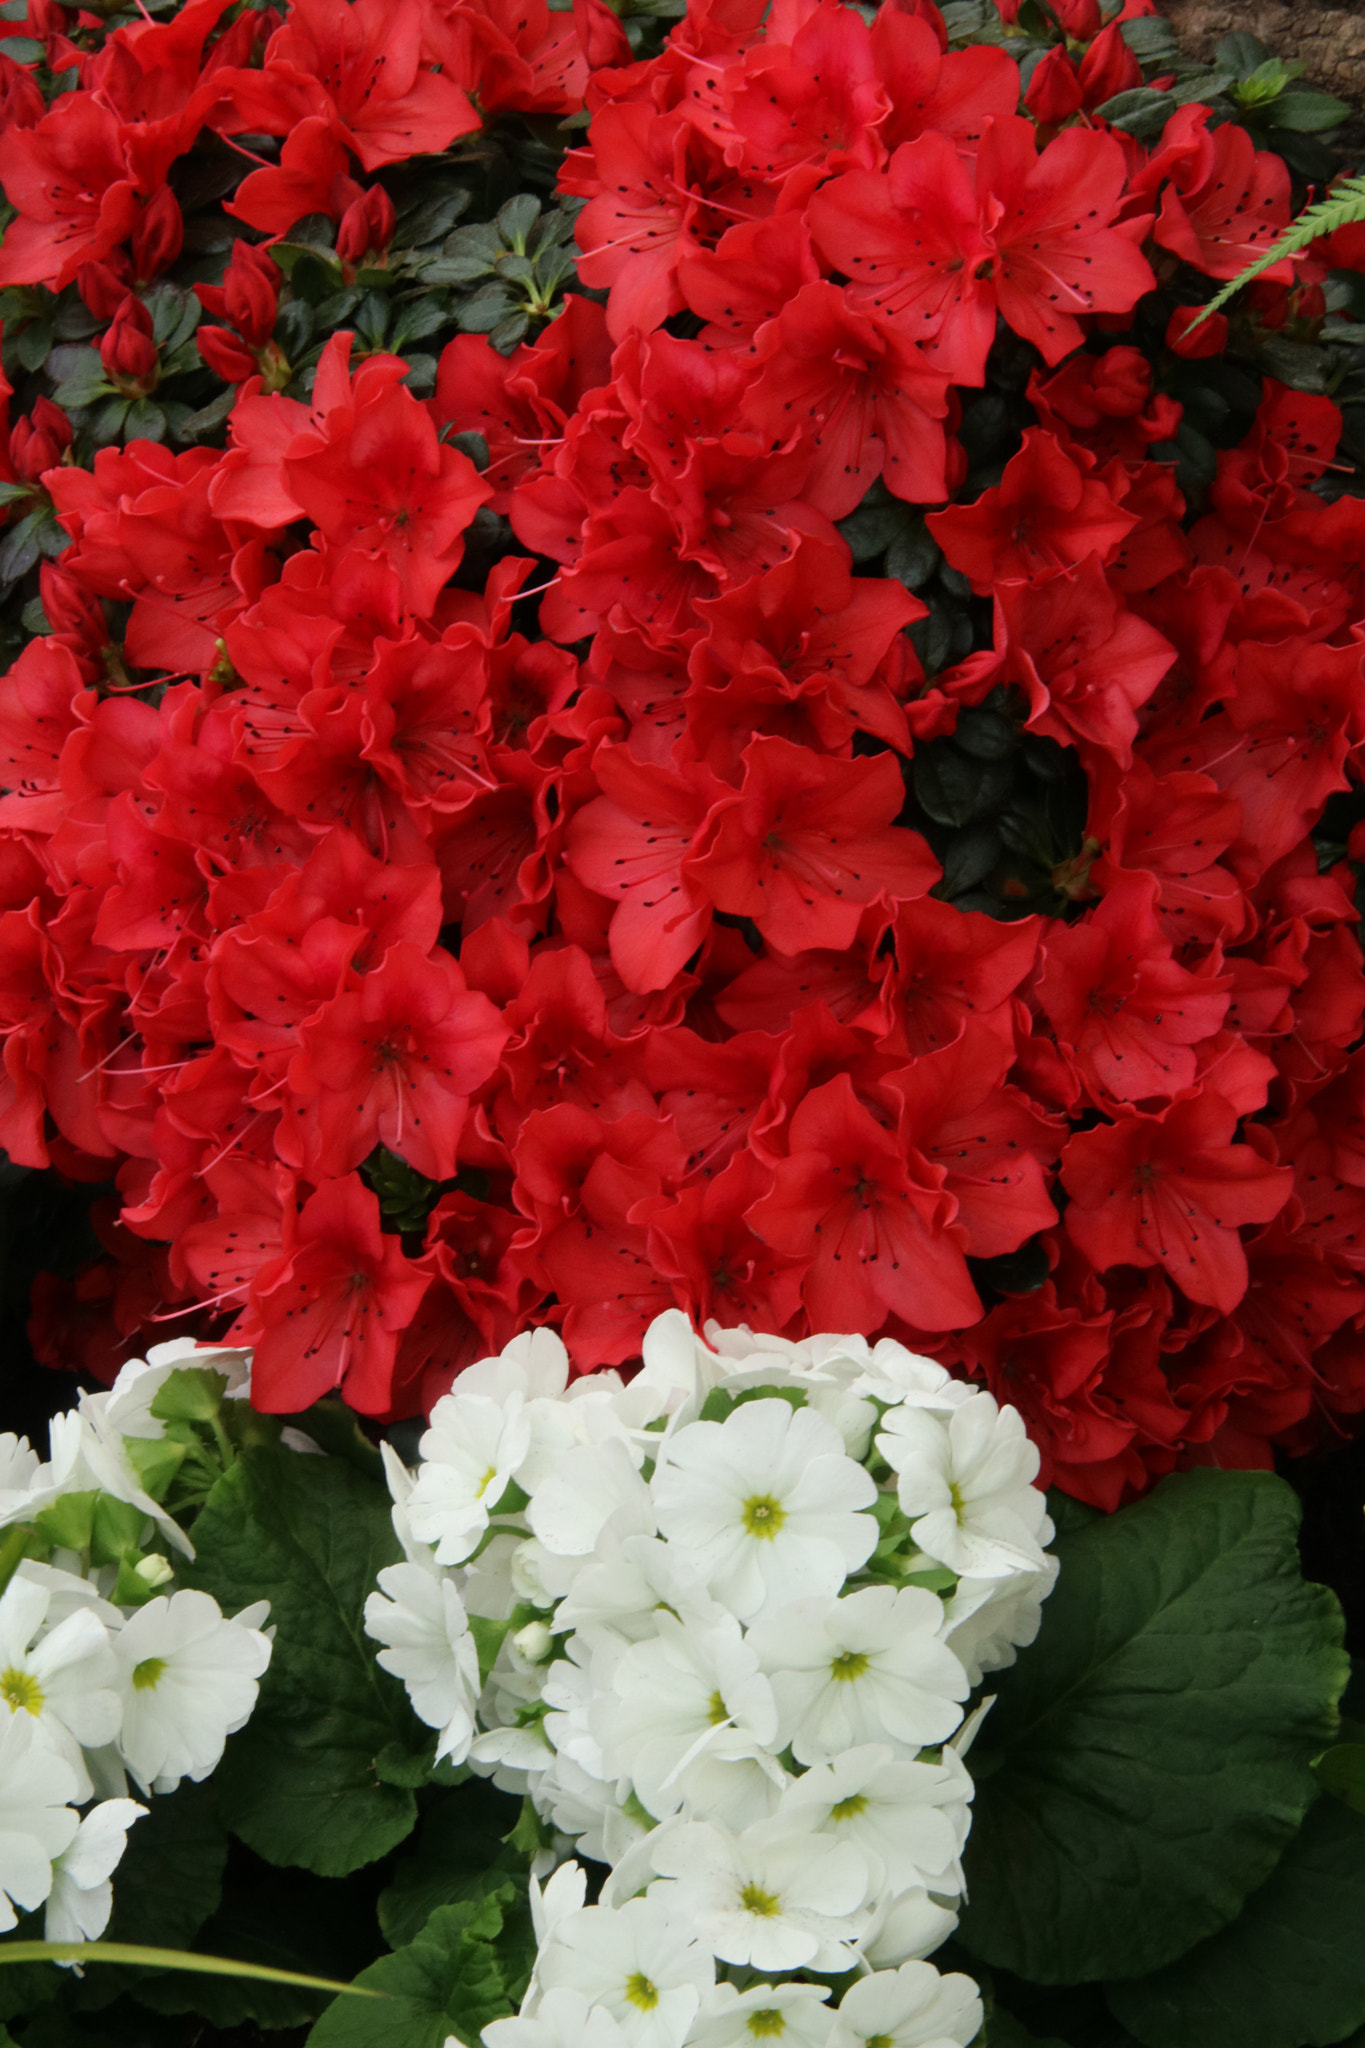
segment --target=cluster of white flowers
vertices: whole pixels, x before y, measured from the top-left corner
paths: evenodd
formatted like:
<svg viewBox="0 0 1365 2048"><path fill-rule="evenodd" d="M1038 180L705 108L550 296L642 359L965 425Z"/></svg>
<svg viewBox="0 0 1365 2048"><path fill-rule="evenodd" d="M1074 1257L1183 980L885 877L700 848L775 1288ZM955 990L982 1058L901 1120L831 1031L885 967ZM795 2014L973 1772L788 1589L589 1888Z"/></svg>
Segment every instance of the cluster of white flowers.
<svg viewBox="0 0 1365 2048"><path fill-rule="evenodd" d="M798 1344L710 1326L704 1343L679 1311L652 1324L636 1378L605 1372L572 1382L558 1336L541 1329L466 1371L434 1410L415 1475L387 1457L404 1562L382 1571L365 1622L446 1755L529 1797L543 1824L536 1970L521 2014L485 2029L487 2048L740 2048L765 2040L797 2048L966 2048L982 2019L975 1986L924 1961L955 1926L973 1786L963 1756L982 1709L963 1719L973 1686L1032 1639L1056 1571L1036 1456L1018 1415L893 1341L824 1336ZM594 1905L575 1852L610 1868ZM855 1976L836 2008L828 1980Z"/></svg>
<svg viewBox="0 0 1365 2048"><path fill-rule="evenodd" d="M208 1593L175 1586L169 1551L192 1557L190 1541L142 1483L166 1432L151 1406L173 1372L186 1365L211 1368L236 1387L245 1386L247 1353L201 1351L179 1340L125 1366L111 1391L90 1396L51 1423L49 1460L43 1463L25 1438L0 1436L0 1931L46 1902L45 1935L50 1941L92 1941L105 1931L112 1909L111 1875L125 1848L128 1828L148 1810L127 1795L130 1777L143 1795L171 1791L184 1778L202 1780L220 1760L227 1736L248 1720L271 1652L264 1601L227 1620Z"/></svg>

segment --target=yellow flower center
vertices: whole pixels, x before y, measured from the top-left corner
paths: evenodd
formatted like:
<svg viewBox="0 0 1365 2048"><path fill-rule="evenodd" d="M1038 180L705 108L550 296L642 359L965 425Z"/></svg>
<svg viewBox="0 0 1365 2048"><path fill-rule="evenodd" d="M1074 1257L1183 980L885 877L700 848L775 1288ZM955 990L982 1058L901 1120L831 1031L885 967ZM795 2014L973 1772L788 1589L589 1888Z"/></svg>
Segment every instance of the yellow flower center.
<svg viewBox="0 0 1365 2048"><path fill-rule="evenodd" d="M868 1809L869 1802L865 1794L860 1792L851 1795L833 1805L830 1811L830 1818L836 1822L850 1820L859 1816Z"/></svg>
<svg viewBox="0 0 1365 2048"><path fill-rule="evenodd" d="M709 1704L708 1712L711 1725L716 1726L726 1721L728 1717L726 1706L720 1691L716 1690L712 1694Z"/></svg>
<svg viewBox="0 0 1365 2048"><path fill-rule="evenodd" d="M743 1521L746 1532L753 1537L764 1540L772 1540L779 1534L786 1520L786 1514L779 1501L768 1495L750 1497L744 1504Z"/></svg>
<svg viewBox="0 0 1365 2048"><path fill-rule="evenodd" d="M656 1986L641 1972L637 1970L627 1981L625 1988L625 1996L628 2002L643 2012L650 2012L658 2006L659 1994Z"/></svg>
<svg viewBox="0 0 1365 2048"><path fill-rule="evenodd" d="M23 1711L35 1716L41 1713L44 1702L44 1695L36 1679L30 1673L10 1666L0 1677L0 1695L13 1713Z"/></svg>
<svg viewBox="0 0 1365 2048"><path fill-rule="evenodd" d="M786 2033L786 2017L782 2010L774 2008L756 2010L749 2015L746 2023L747 2029L754 2038L761 2039L779 2038Z"/></svg>
<svg viewBox="0 0 1365 2048"><path fill-rule="evenodd" d="M779 1897L751 1882L745 1885L739 1895L739 1903L745 1911L761 1918L777 1917L782 1909Z"/></svg>
<svg viewBox="0 0 1365 2048"><path fill-rule="evenodd" d="M167 1667L165 1658L151 1657L141 1661L134 1669L132 1675L132 1685L138 1691L154 1689Z"/></svg>
<svg viewBox="0 0 1365 2048"><path fill-rule="evenodd" d="M850 1651L844 1651L831 1660L830 1669L831 1678L837 1682L851 1683L861 1677L869 1668L870 1660L866 1654Z"/></svg>

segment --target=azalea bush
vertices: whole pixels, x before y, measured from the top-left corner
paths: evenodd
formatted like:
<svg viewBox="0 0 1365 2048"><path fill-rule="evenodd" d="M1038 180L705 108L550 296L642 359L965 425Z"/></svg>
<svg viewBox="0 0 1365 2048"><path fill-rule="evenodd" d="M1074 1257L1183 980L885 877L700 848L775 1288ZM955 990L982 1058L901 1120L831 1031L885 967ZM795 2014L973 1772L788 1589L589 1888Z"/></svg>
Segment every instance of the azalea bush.
<svg viewBox="0 0 1365 2048"><path fill-rule="evenodd" d="M426 1413L467 1363L548 1320L580 1370L635 1360L649 1319L671 1307L729 1326L890 1334L1018 1405L1057 1483L1108 1510L1177 1465L1255 1466L1333 1438L1364 1403L1359 1033L1365 1001L1351 848L1360 844L1360 230L1272 262L1227 314L1197 309L1272 244L1333 158L1319 138L1345 111L1244 37L1193 67L1143 1L1035 6L693 5L678 14L420 0L82 16L36 1L7 15L0 313L10 394L0 836L1 1137L13 1171L52 1175L79 1229L35 1283L36 1355L102 1377L170 1326L254 1348L257 1407L294 1414L331 1390L379 1421Z"/></svg>

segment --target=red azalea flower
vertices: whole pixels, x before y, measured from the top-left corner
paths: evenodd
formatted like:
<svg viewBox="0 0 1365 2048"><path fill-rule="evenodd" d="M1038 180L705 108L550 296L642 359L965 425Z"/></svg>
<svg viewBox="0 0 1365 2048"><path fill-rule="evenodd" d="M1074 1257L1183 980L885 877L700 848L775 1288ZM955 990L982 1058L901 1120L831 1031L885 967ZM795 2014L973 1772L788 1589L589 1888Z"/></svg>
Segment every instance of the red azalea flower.
<svg viewBox="0 0 1365 2048"><path fill-rule="evenodd" d="M1268 1221L1283 1207L1293 1178L1288 1168L1270 1165L1251 1144L1231 1144L1237 1125L1236 1112L1214 1091L1196 1088L1154 1115L1129 1110L1112 1123L1073 1136L1062 1155L1061 1177L1071 1199L1064 1221L1068 1234L1099 1271L1117 1265L1162 1266L1189 1298L1230 1314L1247 1290L1247 1263L1237 1226Z"/></svg>
<svg viewBox="0 0 1365 2048"><path fill-rule="evenodd" d="M1193 1046L1219 1032L1228 1006L1228 981L1192 973L1175 961L1168 941L1159 934L1155 917L1156 886L1150 879L1134 877L1111 890L1084 924L1053 926L1043 942L1043 966L1034 987L1062 1047L1071 1055L1095 1099L1128 1102L1173 1095L1194 1083L1197 1064Z"/></svg>
<svg viewBox="0 0 1365 2048"><path fill-rule="evenodd" d="M1071 573L1092 553L1104 562L1138 523L1134 515L1123 509L1104 484L1069 454L1055 436L1038 428L1026 429L1021 449L1007 464L1000 484L987 490L970 506L956 506L928 515L927 524L953 567L966 575L979 595L989 595L1001 582L1032 579L1048 571Z"/></svg>
<svg viewBox="0 0 1365 2048"><path fill-rule="evenodd" d="M859 1102L847 1074L805 1094L790 1123L788 1156L774 1163L774 1189L748 1209L749 1226L776 1250L807 1261L801 1295L812 1329L875 1332L893 1312L924 1330L959 1328L975 1321L982 1311L964 1261L968 1234L956 1220L957 1201L943 1189L943 1173L912 1153Z"/></svg>
<svg viewBox="0 0 1365 2048"><path fill-rule="evenodd" d="M382 1415L387 1413L398 1340L426 1289L426 1276L403 1255L398 1238L381 1234L378 1199L352 1174L325 1183L307 1200L298 1219L292 1253L259 1272L240 1335L254 1343L252 1402L266 1414L299 1411L337 1389L361 1414Z"/></svg>
<svg viewBox="0 0 1365 2048"><path fill-rule="evenodd" d="M751 918L776 951L788 955L813 947L849 945L857 929L862 906L881 896L895 902L925 895L940 872L920 835L892 823L904 804L904 787L897 758L887 755L845 762L825 759L780 739L757 738L744 750L745 776L740 793L717 808L697 854L688 860L685 871L722 911Z"/></svg>
<svg viewBox="0 0 1365 2048"><path fill-rule="evenodd" d="M399 943L352 988L329 1000L300 1030L300 1050L289 1067L290 1089L314 1105L307 1118L306 1167L315 1177L345 1174L381 1143L431 1180L444 1181L455 1174L456 1148L469 1097L492 1076L508 1032L498 1012L483 993L467 991L458 965L443 951L424 956L417 947Z"/></svg>
<svg viewBox="0 0 1365 2048"><path fill-rule="evenodd" d="M640 993L665 987L701 944L711 924L712 906L704 887L683 866L714 804L728 793L725 785L704 766L684 764L675 769L637 761L625 747L600 749L594 761L594 774L604 794L577 813L569 825L565 855L569 867L587 886L617 902L608 934L612 960L626 987Z"/></svg>

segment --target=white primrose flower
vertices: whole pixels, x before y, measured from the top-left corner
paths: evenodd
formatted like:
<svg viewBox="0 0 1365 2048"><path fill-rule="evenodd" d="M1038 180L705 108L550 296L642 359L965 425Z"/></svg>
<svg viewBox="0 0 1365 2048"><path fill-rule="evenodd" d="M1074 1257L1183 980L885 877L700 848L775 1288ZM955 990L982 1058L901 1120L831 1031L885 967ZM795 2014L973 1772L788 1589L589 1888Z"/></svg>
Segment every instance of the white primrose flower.
<svg viewBox="0 0 1365 2048"><path fill-rule="evenodd" d="M7 1431L0 1433L0 1526L34 1511L31 1498L34 1481L41 1467L41 1460L26 1438Z"/></svg>
<svg viewBox="0 0 1365 2048"><path fill-rule="evenodd" d="M964 1576L995 1579L1043 1567L1043 1546L1053 1534L1042 1493L1034 1484L1041 1460L1016 1409L1000 1409L989 1393L974 1392L945 1418L906 1405L888 1412L875 1442L878 1450L898 1476L898 1499L920 1551Z"/></svg>
<svg viewBox="0 0 1365 2048"><path fill-rule="evenodd" d="M882 1972L865 1977L844 1993L829 2048L968 2048L982 2026L983 2007L976 1985L963 1974L942 1975L926 1961L910 1961L894 1972Z"/></svg>
<svg viewBox="0 0 1365 2048"><path fill-rule="evenodd" d="M378 1573L379 1591L369 1596L364 1609L366 1633L387 1646L377 1653L377 1664L402 1680L418 1718L439 1732L437 1757L464 1763L476 1729L475 1709L480 1687L478 1655L458 1588L449 1575L412 1563L390 1565Z"/></svg>
<svg viewBox="0 0 1365 2048"><path fill-rule="evenodd" d="M126 1848L128 1828L146 1814L147 1808L129 1799L119 1798L103 1800L83 1817L74 1840L54 1863L52 1888L46 1907L44 1935L48 1942L95 1941L105 1932L112 1912L113 1890L110 1879Z"/></svg>
<svg viewBox="0 0 1365 2048"><path fill-rule="evenodd" d="M462 1390L442 1396L433 1407L431 1425L420 1441L421 1463L405 1505L408 1522L416 1539L434 1547L438 1564L460 1564L475 1550L495 1508L530 1447L531 1427L522 1395L514 1391L499 1400Z"/></svg>
<svg viewBox="0 0 1365 2048"><path fill-rule="evenodd" d="M124 1719L117 1743L124 1763L143 1790L170 1791L185 1776L200 1782L220 1761L227 1736L246 1723L257 1699L258 1680L269 1662L272 1643L259 1631L269 1605L260 1601L229 1621L210 1595L185 1588L169 1596L158 1596L130 1616L114 1641Z"/></svg>
<svg viewBox="0 0 1365 2048"><path fill-rule="evenodd" d="M693 1562L717 1599L745 1622L797 1599L836 1594L848 1574L866 1562L878 1539L878 1527L869 1512L877 1492L867 1472L847 1456L836 1428L809 1409L793 1410L786 1401L761 1399L737 1407L723 1423L700 1421L685 1426L667 1442L651 1485L661 1533Z"/></svg>
<svg viewBox="0 0 1365 2048"><path fill-rule="evenodd" d="M635 1535L626 1537L611 1556L601 1556L605 1546L599 1538L596 1557L576 1577L571 1588L555 1610L555 1631L604 1626L631 1641L644 1641L654 1635L660 1609L684 1618L692 1614L703 1616L718 1610L703 1586L679 1552L657 1538Z"/></svg>
<svg viewBox="0 0 1365 2048"><path fill-rule="evenodd" d="M704 1995L715 1984L713 1955L655 1901L639 1897L616 1909L597 1905L562 1919L538 1955L536 1973L545 1994L569 1987L612 2012L633 2048L681 2048Z"/></svg>
<svg viewBox="0 0 1365 2048"><path fill-rule="evenodd" d="M499 1353L474 1362L459 1374L460 1391L487 1397L501 1403L515 1394L528 1403L537 1400L561 1400L569 1384L569 1356L561 1338L553 1328L546 1326L520 1333Z"/></svg>
<svg viewBox="0 0 1365 2048"><path fill-rule="evenodd" d="M33 1721L23 1713L0 1718L0 1932L15 1927L19 1911L31 1911L44 1902L53 1886L53 1862L71 1845L80 1823L72 1802L77 1797L77 1782L71 1766L40 1739Z"/></svg>
<svg viewBox="0 0 1365 2048"><path fill-rule="evenodd" d="M1059 1566L1055 1556L1045 1553L1039 1570L1017 1573L1006 1579L960 1579L944 1610L944 1639L962 1661L972 1684L977 1685L985 1673L1005 1668L1015 1663L1017 1650L1034 1642L1041 1624L1041 1606L1056 1582Z"/></svg>
<svg viewBox="0 0 1365 2048"><path fill-rule="evenodd" d="M588 1559L609 1524L618 1537L654 1534L655 1512L649 1489L639 1472L639 1457L622 1437L575 1445L559 1457L553 1471L533 1490L525 1519L543 1551L556 1558ZM558 1590L567 1591L577 1569Z"/></svg>
<svg viewBox="0 0 1365 2048"><path fill-rule="evenodd" d="M628 1647L615 1666L609 1697L599 1696L592 1714L609 1777L629 1776L643 1805L658 1820L672 1815L686 1802L691 1818L722 1817L734 1828L769 1815L787 1778L777 1758L778 1713L771 1686L734 1617L717 1606L708 1616L657 1613L655 1638Z"/></svg>
<svg viewBox="0 0 1365 2048"><path fill-rule="evenodd" d="M953 1748L944 1748L940 1762L898 1760L889 1746L874 1744L851 1748L829 1764L815 1766L790 1782L778 1812L835 1840L853 1840L866 1857L873 1883L879 1892L929 1888L941 1896L954 1896L962 1890L960 1859L969 1828L973 1784L965 1765Z"/></svg>
<svg viewBox="0 0 1365 2048"><path fill-rule="evenodd" d="M581 1863L571 1860L558 1865L542 1886L533 1875L530 1881L529 1901L538 1950L544 1947L555 1935L561 1923L585 1909L587 1873Z"/></svg>
<svg viewBox="0 0 1365 2048"><path fill-rule="evenodd" d="M779 2048L827 2048L833 2016L825 2002L830 1994L825 1986L802 1983L755 1984L741 1992L729 1983L720 1983L704 2003L699 2019L688 2039L688 2048L759 2048L759 2044L776 2043Z"/></svg>
<svg viewBox="0 0 1365 2048"><path fill-rule="evenodd" d="M911 1887L904 1891L884 1893L861 1945L862 1960L876 1970L894 1969L910 1960L921 1960L933 1954L953 1932L957 1924L957 1909L920 1887Z"/></svg>
<svg viewBox="0 0 1365 2048"><path fill-rule="evenodd" d="M590 2005L579 1991L563 1988L545 1996L534 2015L499 2019L485 2026L480 2037L486 2048L629 2048L629 2039L607 2007ZM454 2036L448 2038L445 2048L463 2048L463 2044Z"/></svg>
<svg viewBox="0 0 1365 2048"><path fill-rule="evenodd" d="M781 1744L789 1743L798 1761L807 1764L829 1761L855 1745L886 1741L910 1753L945 1739L958 1724L969 1687L961 1662L940 1638L943 1610L939 1597L920 1588L872 1586L833 1600L801 1602L753 1628L749 1638L772 1682L781 1721Z"/></svg>
<svg viewBox="0 0 1365 2048"><path fill-rule="evenodd" d="M0 1597L0 1700L12 1716L30 1718L40 1739L64 1758L74 1774L77 1800L90 1798L93 1788L82 1753L85 1748L98 1749L115 1740L122 1718L115 1659L108 1630L89 1605L76 1605L54 1626L45 1628L53 1598L51 1588L17 1572Z"/></svg>
<svg viewBox="0 0 1365 2048"><path fill-rule="evenodd" d="M856 1945L871 1917L864 1911L868 1888L868 1864L855 1844L831 1840L779 1821L764 1821L735 1834L717 1824L677 1822L662 1826L651 1839L650 1856L659 1877L648 1889L682 1925L692 1926L720 1960L765 1971L787 1971L806 1967L837 1974L856 1963Z"/></svg>

